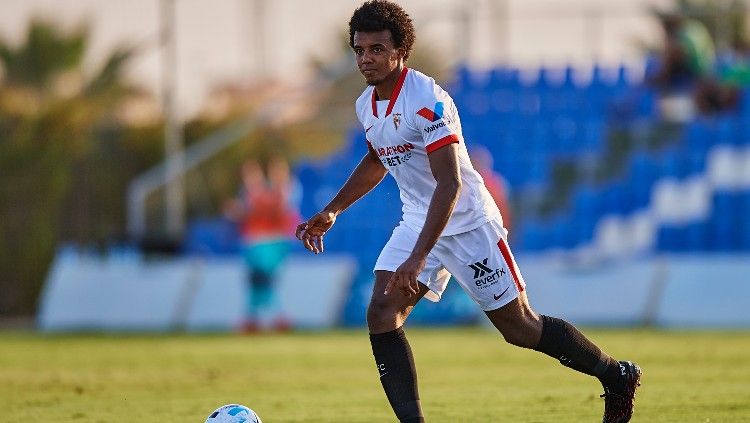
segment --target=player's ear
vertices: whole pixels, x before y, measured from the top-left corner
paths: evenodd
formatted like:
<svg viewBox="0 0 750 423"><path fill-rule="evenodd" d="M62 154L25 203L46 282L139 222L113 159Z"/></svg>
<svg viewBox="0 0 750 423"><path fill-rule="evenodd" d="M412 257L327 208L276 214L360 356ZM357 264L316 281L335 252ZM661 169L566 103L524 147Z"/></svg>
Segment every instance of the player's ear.
<svg viewBox="0 0 750 423"><path fill-rule="evenodd" d="M396 52L399 59L404 60L406 53L406 52L405 48L401 47L400 47L396 49Z"/></svg>

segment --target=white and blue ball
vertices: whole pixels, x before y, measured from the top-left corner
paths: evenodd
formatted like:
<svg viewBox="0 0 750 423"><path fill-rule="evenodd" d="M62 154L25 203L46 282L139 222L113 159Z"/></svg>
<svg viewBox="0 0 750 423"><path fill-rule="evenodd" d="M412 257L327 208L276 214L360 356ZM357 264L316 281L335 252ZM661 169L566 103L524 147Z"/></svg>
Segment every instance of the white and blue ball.
<svg viewBox="0 0 750 423"><path fill-rule="evenodd" d="M221 407L212 412L205 421L205 423L262 423L260 417L251 409L245 406L237 404L229 404Z"/></svg>

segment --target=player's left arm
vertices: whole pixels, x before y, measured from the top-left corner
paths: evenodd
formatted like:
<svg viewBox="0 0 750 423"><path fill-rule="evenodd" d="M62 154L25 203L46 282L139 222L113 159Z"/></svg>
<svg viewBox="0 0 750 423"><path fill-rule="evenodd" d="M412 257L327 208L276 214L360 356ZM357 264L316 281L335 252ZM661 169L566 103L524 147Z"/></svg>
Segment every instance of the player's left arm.
<svg viewBox="0 0 750 423"><path fill-rule="evenodd" d="M435 150L428 155L432 173L437 183L436 188L431 199L424 225L410 256L394 273L386 288L386 295L394 289L399 289L408 297L417 294L419 287L417 278L426 265L426 258L445 228L448 222L459 196L462 183L460 173L458 154L458 144L450 143Z"/></svg>

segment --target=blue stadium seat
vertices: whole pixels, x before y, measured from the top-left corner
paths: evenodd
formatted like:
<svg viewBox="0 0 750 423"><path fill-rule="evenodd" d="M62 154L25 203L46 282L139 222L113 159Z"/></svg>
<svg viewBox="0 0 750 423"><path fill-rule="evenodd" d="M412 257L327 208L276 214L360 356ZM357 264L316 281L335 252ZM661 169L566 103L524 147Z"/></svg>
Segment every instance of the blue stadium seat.
<svg viewBox="0 0 750 423"><path fill-rule="evenodd" d="M550 173L550 164L548 159L541 155L528 158L527 161L527 166L525 170L525 175L523 183L526 185L539 187L548 185Z"/></svg>
<svg viewBox="0 0 750 423"><path fill-rule="evenodd" d="M566 115L560 115L551 120L552 124L550 130L551 140L554 144L550 146L550 149L556 156L564 158L575 158L579 155L581 147L581 143L579 142L581 129L579 124L572 116Z"/></svg>
<svg viewBox="0 0 750 423"><path fill-rule="evenodd" d="M465 115L469 115L475 118L479 118L485 116L490 111L491 105L491 95L486 91L480 91L473 91L467 94L463 97L464 105L463 103L462 117Z"/></svg>
<svg viewBox="0 0 750 423"><path fill-rule="evenodd" d="M731 115L721 115L716 122L716 129L715 134L713 134L717 144L730 145L742 145L745 139L743 131L743 123L737 116Z"/></svg>
<svg viewBox="0 0 750 423"><path fill-rule="evenodd" d="M633 203L630 192L627 188L626 184L621 181L616 180L603 185L600 193L602 205L602 214L610 214L621 215L633 209Z"/></svg>
<svg viewBox="0 0 750 423"><path fill-rule="evenodd" d="M650 119L657 119L659 114L657 102L657 96L656 92L650 89L641 89L637 98L637 115L639 118Z"/></svg>
<svg viewBox="0 0 750 423"><path fill-rule="evenodd" d="M659 159L660 174L663 176L680 179L684 178L687 174L687 168L681 153L681 150L673 148L669 148L661 152Z"/></svg>
<svg viewBox="0 0 750 423"><path fill-rule="evenodd" d="M691 151L684 156L685 171L687 175L701 174L705 172L706 166L707 155L697 152Z"/></svg>
<svg viewBox="0 0 750 423"><path fill-rule="evenodd" d="M517 91L509 87L499 87L492 90L491 102L492 110L498 118L509 120L513 118L513 116L519 113L519 108L518 95Z"/></svg>
<svg viewBox="0 0 750 423"><path fill-rule="evenodd" d="M685 234L685 246L684 250L689 251L707 251L709 246L708 237L708 223L704 220L699 222L694 222L687 224L684 230Z"/></svg>
<svg viewBox="0 0 750 423"><path fill-rule="evenodd" d="M656 250L664 252L676 252L682 250L685 244L683 227L678 226L666 225L664 226L660 226L657 231L657 241Z"/></svg>
<svg viewBox="0 0 750 423"><path fill-rule="evenodd" d="M550 246L558 248L570 249L576 246L578 241L576 232L573 223L573 219L568 214L564 214L553 217L549 220L550 230L549 234L550 238Z"/></svg>
<svg viewBox="0 0 750 423"><path fill-rule="evenodd" d="M630 88L630 84L628 78L628 68L622 63L617 69L617 74L616 79L614 84L614 88L615 94L619 94L624 92Z"/></svg>
<svg viewBox="0 0 750 423"><path fill-rule="evenodd" d="M540 251L544 249L549 241L548 231L546 226L542 223L532 218L525 218L514 232L516 242L514 246L517 246L525 251Z"/></svg>
<svg viewBox="0 0 750 423"><path fill-rule="evenodd" d="M519 81L518 82L519 74L518 70L509 68L499 67L491 70L490 73L490 89L496 90L499 89L508 89L512 90L518 87Z"/></svg>
<svg viewBox="0 0 750 423"><path fill-rule="evenodd" d="M742 89L740 100L740 113L743 119L743 120L747 121L748 118L750 118L750 87L746 87Z"/></svg>
<svg viewBox="0 0 750 423"><path fill-rule="evenodd" d="M592 118L587 118L580 123L579 140L580 152L594 153L598 155L602 152L606 137L606 127L603 119L596 117L590 117Z"/></svg>
<svg viewBox="0 0 750 423"><path fill-rule="evenodd" d="M741 195L733 192L715 192L712 201L711 215L709 219L710 243L711 250L726 252L735 251L739 249L741 244L741 235L740 231L742 222L745 218L739 214L742 206Z"/></svg>
<svg viewBox="0 0 750 423"><path fill-rule="evenodd" d="M747 218L750 216L750 189L748 189L738 194L740 198L740 203L739 214L740 218L738 223L739 243L740 249L744 251L750 251L750 219Z"/></svg>
<svg viewBox="0 0 750 423"><path fill-rule="evenodd" d="M472 76L471 71L468 66L464 64L457 67L454 73L454 77L452 81L449 85L450 91L461 92L466 92L472 88Z"/></svg>
<svg viewBox="0 0 750 423"><path fill-rule="evenodd" d="M581 214L600 215L602 210L600 191L592 185L588 183L582 183L575 187L572 196L572 200L571 209L573 214Z"/></svg>
<svg viewBox="0 0 750 423"><path fill-rule="evenodd" d="M709 150L715 143L718 137L716 125L711 120L704 118L698 118L686 124L682 139L686 148L691 154L706 155Z"/></svg>
<svg viewBox="0 0 750 423"><path fill-rule="evenodd" d="M239 252L240 240L238 227L235 223L227 219L221 218L216 218L210 219L203 218L199 219L195 219L188 224L185 237L183 244L183 251L188 254L207 255L219 255L234 254Z"/></svg>

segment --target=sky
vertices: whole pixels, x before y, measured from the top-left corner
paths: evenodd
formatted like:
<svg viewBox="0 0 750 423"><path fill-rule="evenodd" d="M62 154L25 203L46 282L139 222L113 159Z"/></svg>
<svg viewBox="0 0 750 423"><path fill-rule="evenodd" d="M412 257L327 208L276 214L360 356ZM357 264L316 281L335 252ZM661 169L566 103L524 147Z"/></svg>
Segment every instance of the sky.
<svg viewBox="0 0 750 423"><path fill-rule="evenodd" d="M640 57L635 40L659 42L658 27L648 18L647 5L669 5L670 1L652 0L410 0L400 2L412 16L417 27L417 45L453 63L462 59L479 68L487 68L502 62L526 67L561 66L567 63L588 67L593 60L610 64L624 63L638 64ZM295 82L309 77L311 58L326 60L336 57L346 39L347 24L352 11L362 2L350 0L176 0L177 67L175 71L180 115L189 116L197 112L212 87L223 82L269 75ZM129 70L130 78L158 94L162 75L161 50L158 41L161 0L1 0L0 5L0 37L15 43L21 39L30 18L40 16L59 24L65 29L88 21L92 30L91 47L86 66L92 70L113 47L122 44L137 44L140 49ZM256 25L259 4L264 9L262 25Z"/></svg>

